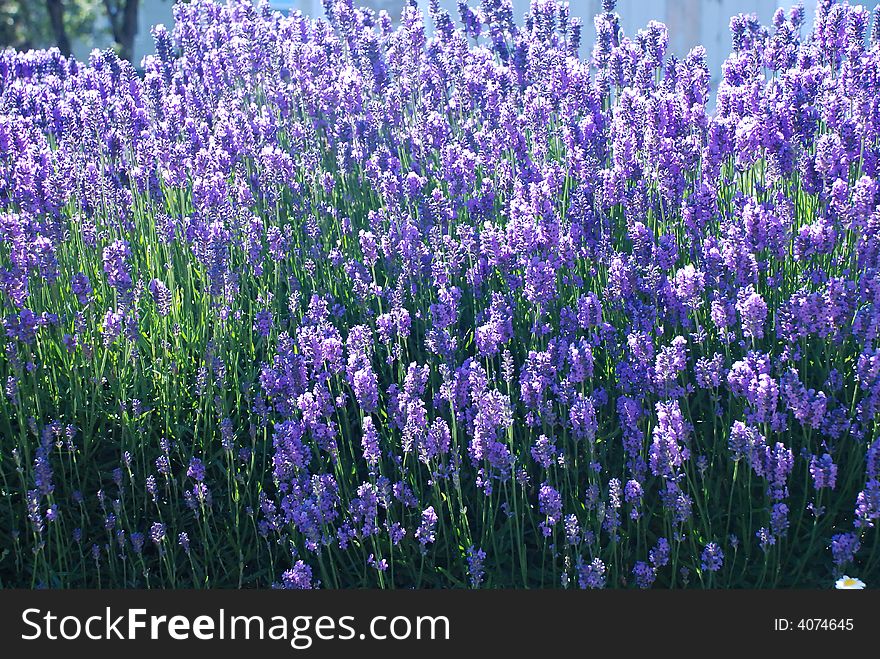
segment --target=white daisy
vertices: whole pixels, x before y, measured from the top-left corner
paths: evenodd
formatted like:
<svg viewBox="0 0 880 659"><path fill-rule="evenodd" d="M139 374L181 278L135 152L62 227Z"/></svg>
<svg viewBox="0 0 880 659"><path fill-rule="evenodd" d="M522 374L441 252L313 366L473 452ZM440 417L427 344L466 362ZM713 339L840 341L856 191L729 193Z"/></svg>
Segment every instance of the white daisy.
<svg viewBox="0 0 880 659"><path fill-rule="evenodd" d="M836 581L836 589L863 589L866 587L864 582L857 578L850 577L844 574L841 578Z"/></svg>

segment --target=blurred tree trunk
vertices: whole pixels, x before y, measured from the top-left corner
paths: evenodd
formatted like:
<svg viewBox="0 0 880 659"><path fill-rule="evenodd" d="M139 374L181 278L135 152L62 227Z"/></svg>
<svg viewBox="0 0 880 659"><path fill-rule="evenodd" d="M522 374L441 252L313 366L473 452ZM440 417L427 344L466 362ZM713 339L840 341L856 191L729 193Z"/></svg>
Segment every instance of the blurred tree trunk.
<svg viewBox="0 0 880 659"><path fill-rule="evenodd" d="M64 22L64 6L62 0L46 0L47 11L49 15L52 31L56 44L63 55L70 56L72 52L71 43Z"/></svg>
<svg viewBox="0 0 880 659"><path fill-rule="evenodd" d="M118 46L120 58L132 61L135 37L137 33L139 0L103 0L109 20L113 37Z"/></svg>

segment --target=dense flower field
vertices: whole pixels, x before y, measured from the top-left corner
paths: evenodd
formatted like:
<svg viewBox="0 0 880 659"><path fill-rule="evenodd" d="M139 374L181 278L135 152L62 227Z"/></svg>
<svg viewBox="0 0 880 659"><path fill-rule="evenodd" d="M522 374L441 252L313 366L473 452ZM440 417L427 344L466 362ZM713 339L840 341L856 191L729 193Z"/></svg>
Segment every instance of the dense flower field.
<svg viewBox="0 0 880 659"><path fill-rule="evenodd" d="M0 55L0 309L4 328L0 361L0 586L51 587L831 587L844 572L873 586L880 577L880 204L880 22L863 8L820 1L814 27L804 26L802 8L778 11L767 28L746 14L731 18L732 50L711 101L703 47L679 61L667 53L667 30L657 21L629 37L621 33L612 0L595 19L597 39L587 60L579 56L581 25L560 2L534 0L525 20L515 23L509 0L462 4L456 21L433 3L428 16L408 4L398 23L342 0L326 3L326 20L284 15L249 2L177 4L173 29L153 28L157 54L144 58L142 74L110 52L94 52L88 63L66 60L55 50Z"/></svg>

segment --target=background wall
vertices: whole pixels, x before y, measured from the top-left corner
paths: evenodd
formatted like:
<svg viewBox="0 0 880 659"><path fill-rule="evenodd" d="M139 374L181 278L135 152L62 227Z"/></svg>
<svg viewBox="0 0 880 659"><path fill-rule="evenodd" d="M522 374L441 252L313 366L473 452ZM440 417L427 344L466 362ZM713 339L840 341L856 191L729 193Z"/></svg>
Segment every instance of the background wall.
<svg viewBox="0 0 880 659"><path fill-rule="evenodd" d="M780 0L618 0L616 11L621 17L621 25L626 35L633 35L650 20L659 20L668 26L670 41L670 51L681 58L695 45L701 44L706 47L713 83L719 78L723 61L730 49L729 18L738 13L755 13L764 24L769 24ZM149 31L150 26L157 23L172 24L172 3L168 0L142 0L138 35L135 41L135 61L139 62L144 55L153 52L153 43ZM585 56L591 51L594 36L593 16L601 11L601 0L570 0L570 14L583 18L584 26L582 51ZM298 9L312 16L323 16L321 0L275 0L269 3L280 11ZM384 9L397 19L404 0L360 0L360 4L379 10ZM529 0L513 0L514 14L518 22L528 9ZM813 0L805 0L806 18L805 30L812 25L814 6ZM74 43L74 53L79 57L85 57L94 44ZM440 0L441 5L457 18L456 0ZM428 0L418 0L427 16Z"/></svg>

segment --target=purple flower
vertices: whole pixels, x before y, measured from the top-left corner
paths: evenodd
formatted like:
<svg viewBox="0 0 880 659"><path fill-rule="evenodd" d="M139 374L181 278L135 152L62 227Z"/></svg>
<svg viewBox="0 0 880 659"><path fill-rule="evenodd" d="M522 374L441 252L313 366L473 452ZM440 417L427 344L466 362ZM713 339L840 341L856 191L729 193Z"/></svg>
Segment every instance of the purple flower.
<svg viewBox="0 0 880 659"><path fill-rule="evenodd" d="M393 545L396 546L403 540L407 532L398 521L390 525L386 521L386 529Z"/></svg>
<svg viewBox="0 0 880 659"><path fill-rule="evenodd" d="M835 566L839 569L843 568L846 564L852 562L856 553L858 552L861 546L858 537L854 532L837 534L832 537L831 546L832 555Z"/></svg>
<svg viewBox="0 0 880 659"><path fill-rule="evenodd" d="M115 288L121 293L127 292L132 286L132 281L130 271L130 266L127 261L132 255L128 242L124 240L116 240L108 246L104 248L103 255L103 262L104 270L107 275L108 283Z"/></svg>
<svg viewBox="0 0 880 659"><path fill-rule="evenodd" d="M313 581L312 568L299 559L291 569L284 571L281 578L281 588L288 589L314 589Z"/></svg>
<svg viewBox="0 0 880 659"><path fill-rule="evenodd" d="M498 353L507 342L513 337L512 310L510 305L500 293L493 292L491 304L487 315L486 322L476 327L475 332L475 342L480 356L493 356Z"/></svg>
<svg viewBox="0 0 880 659"><path fill-rule="evenodd" d="M595 558L589 563L581 563L578 569L578 581L580 589L601 589L605 587L606 583L606 566L599 558Z"/></svg>
<svg viewBox="0 0 880 659"><path fill-rule="evenodd" d="M36 448L33 466L33 472L34 482L41 496L47 496L54 491L53 472L49 459L50 442L44 441Z"/></svg>
<svg viewBox="0 0 880 659"><path fill-rule="evenodd" d="M701 566L704 571L717 572L723 565L724 554L720 547L715 542L710 542L705 547L701 556Z"/></svg>
<svg viewBox="0 0 880 659"><path fill-rule="evenodd" d="M539 509L546 519L539 524L544 537L548 537L552 534L552 529L562 516L562 499L560 493L546 482L541 485L538 493Z"/></svg>
<svg viewBox="0 0 880 659"><path fill-rule="evenodd" d="M187 471L187 477L191 478L198 482L204 481L206 473L204 465L201 459L193 457L190 461Z"/></svg>
<svg viewBox="0 0 880 659"><path fill-rule="evenodd" d="M309 447L302 441L306 431L303 422L296 420L287 420L275 425L273 437L273 446L275 450L272 461L275 478L281 483L291 481L299 471L305 470L312 456Z"/></svg>
<svg viewBox="0 0 880 659"><path fill-rule="evenodd" d="M660 386L665 385L676 379L681 372L685 370L687 362L687 340L680 336L676 336L673 340L670 345L662 348L656 357L654 366L656 383Z"/></svg>
<svg viewBox="0 0 880 659"><path fill-rule="evenodd" d="M794 456L791 450L778 441L774 447L765 447L762 463L753 463L753 467L759 476L764 476L769 481L769 494L773 500L779 501L788 497L787 479L794 466Z"/></svg>
<svg viewBox="0 0 880 659"><path fill-rule="evenodd" d="M694 367L694 373L699 387L705 389L719 388L724 378L723 357L720 353L715 353L711 359L703 358L698 358Z"/></svg>
<svg viewBox="0 0 880 659"><path fill-rule="evenodd" d="M484 579L485 575L484 566L484 562L487 554L482 550L471 545L466 552L467 570L471 588L477 588Z"/></svg>
<svg viewBox="0 0 880 659"><path fill-rule="evenodd" d="M632 479L626 482L624 490L624 495L627 503L631 504L630 518L635 520L640 518L641 514L640 509L643 493L642 485L636 480Z"/></svg>
<svg viewBox="0 0 880 659"><path fill-rule="evenodd" d="M568 353L568 359L570 366L570 371L569 380L575 384L587 381L594 376L594 358L591 346L583 340L580 344L570 345Z"/></svg>
<svg viewBox="0 0 880 659"><path fill-rule="evenodd" d="M418 505L418 501L413 492L411 487L402 481L399 481L392 486L393 497L409 508L416 508Z"/></svg>
<svg viewBox="0 0 880 659"><path fill-rule="evenodd" d="M556 447L553 441L542 434L536 441L531 450L531 454L536 463L546 469L555 463L556 455Z"/></svg>
<svg viewBox="0 0 880 659"><path fill-rule="evenodd" d="M369 365L357 370L352 374L352 384L357 402L365 412L370 413L375 412L378 407L378 379L375 373Z"/></svg>
<svg viewBox="0 0 880 659"><path fill-rule="evenodd" d="M234 444L234 432L232 420L228 417L226 417L220 422L221 445L225 451L232 451Z"/></svg>
<svg viewBox="0 0 880 659"><path fill-rule="evenodd" d="M376 467L381 457L378 438L378 434L376 430L371 417L365 416L362 422L362 446L364 459L370 467L372 469Z"/></svg>
<svg viewBox="0 0 880 659"><path fill-rule="evenodd" d="M768 308L763 298L755 291L753 287L749 287L740 292L736 306L737 311L739 312L742 323L743 336L757 340L764 338L764 326L768 312Z"/></svg>
<svg viewBox="0 0 880 659"><path fill-rule="evenodd" d="M145 488L153 501L155 504L159 495L159 490L158 486L156 482L156 477L151 473L146 479L145 484Z"/></svg>
<svg viewBox="0 0 880 659"><path fill-rule="evenodd" d="M415 532L414 536L419 542L423 548L427 545L435 541L436 526L438 518L432 505L421 512L421 524Z"/></svg>
<svg viewBox="0 0 880 659"><path fill-rule="evenodd" d="M756 460L758 455L763 456L764 450L766 446L763 436L758 429L747 425L740 421L735 421L731 428L728 442L728 446L732 454L733 460L737 460L748 457L750 461Z"/></svg>
<svg viewBox="0 0 880 659"><path fill-rule="evenodd" d="M160 522L156 522L151 525L150 530L150 537L154 544L158 545L165 539L166 533L166 525Z"/></svg>
<svg viewBox="0 0 880 659"><path fill-rule="evenodd" d="M759 544L763 551L767 552L772 546L776 544L776 537L765 527L761 527L755 534L759 541Z"/></svg>
<svg viewBox="0 0 880 659"><path fill-rule="evenodd" d="M273 325L273 318L271 310L263 309L256 312L253 328L261 337L267 337L270 335Z"/></svg>
<svg viewBox="0 0 880 659"><path fill-rule="evenodd" d="M692 509L693 499L682 490L678 482L671 480L667 480L665 489L661 494L661 498L665 510L669 511L672 515L672 520L674 524L683 524L689 520L691 515Z"/></svg>
<svg viewBox="0 0 880 659"><path fill-rule="evenodd" d="M569 415L573 436L577 439L584 439L590 442L594 441L598 427L596 412L593 400L578 393L571 407Z"/></svg>
<svg viewBox="0 0 880 659"><path fill-rule="evenodd" d="M359 241L362 252L364 256L366 265L369 267L373 267L378 259L378 251L376 237L372 232L368 231L360 230L359 235Z"/></svg>
<svg viewBox="0 0 880 659"><path fill-rule="evenodd" d="M670 546L666 538L660 537L655 546L649 553L649 559L654 568L656 569L667 565L670 559Z"/></svg>
<svg viewBox="0 0 880 659"><path fill-rule="evenodd" d="M809 468L815 489L829 488L834 489L836 485L837 473L837 466L830 455L826 453L819 457L812 455Z"/></svg>
<svg viewBox="0 0 880 659"><path fill-rule="evenodd" d="M724 330L732 325L734 321L734 306L725 301L720 299L714 299L711 304L710 318L717 329Z"/></svg>
<svg viewBox="0 0 880 659"><path fill-rule="evenodd" d="M388 560L383 558L378 560L375 558L375 554L370 553L367 559L367 564L372 567L378 571L383 572L387 570L389 566Z"/></svg>
<svg viewBox="0 0 880 659"><path fill-rule="evenodd" d="M674 285L675 293L683 305L693 309L698 308L702 302L701 296L705 286L705 275L691 264L688 264L677 272L674 279Z"/></svg>
<svg viewBox="0 0 880 659"><path fill-rule="evenodd" d="M88 278L85 274L80 272L74 275L71 281L71 288L72 292L77 298L80 304L85 305L89 303L92 290L91 284Z"/></svg>
<svg viewBox="0 0 880 659"><path fill-rule="evenodd" d="M160 279L152 279L149 284L148 288L156 306L160 316L165 317L170 313L172 300L172 296L170 291Z"/></svg>
<svg viewBox="0 0 880 659"><path fill-rule="evenodd" d="M659 422L653 431L653 440L649 452L649 463L652 473L656 476L662 476L668 478L673 478L677 475L678 469L689 457L689 451L686 445L688 439L689 427L682 415L677 401L668 401L655 404Z"/></svg>
<svg viewBox="0 0 880 659"><path fill-rule="evenodd" d="M129 539L135 554L140 555L142 551L145 538L143 533L135 531L131 533Z"/></svg>
<svg viewBox="0 0 880 659"><path fill-rule="evenodd" d="M655 569L651 567L648 563L642 561L638 561L635 565L632 572L637 586L641 589L650 589L656 578L656 574Z"/></svg>
<svg viewBox="0 0 880 659"><path fill-rule="evenodd" d="M571 545L575 545L580 542L581 528L577 516L573 514L565 515L564 526L565 528L566 542Z"/></svg>
<svg viewBox="0 0 880 659"><path fill-rule="evenodd" d="M858 493L856 500L855 518L854 525L858 528L873 528L875 519L880 519L880 479L876 478L870 478L866 483L864 489Z"/></svg>
<svg viewBox="0 0 880 659"><path fill-rule="evenodd" d="M34 489L27 491L26 501L28 513L28 517L31 522L34 532L38 535L42 535L45 528L44 518L40 508L40 503L41 497L39 491Z"/></svg>
<svg viewBox="0 0 880 659"><path fill-rule="evenodd" d="M15 338L27 344L32 344L35 340L41 321L40 317L30 310L25 308L21 310L18 314L12 314L7 317L4 322L7 336L11 338Z"/></svg>
<svg viewBox="0 0 880 659"><path fill-rule="evenodd" d="M420 445L419 456L420 461L427 464L432 460L445 455L449 452L451 444L451 432L448 425L444 419L437 417L431 423L426 436Z"/></svg>
<svg viewBox="0 0 880 659"><path fill-rule="evenodd" d="M430 35L417 2L405 2L400 22L346 0L324 0L326 19L278 15L247 3L177 3L174 28L154 28L155 49L139 72L107 50L79 63L55 51L0 52L0 301L4 338L2 380L19 443L3 463L20 491L22 520L11 536L31 562L58 559L48 543L78 509L82 548L94 548L104 575L129 565L116 560L151 544L169 560L193 549L182 527L224 510L232 485L264 546L289 550L291 569L277 577L282 586L314 585L315 555L328 567L352 548L355 569L390 571L411 553L442 549L472 586L495 584L471 528L438 539L443 513L520 530L533 516L545 543L526 542L527 558L549 549L568 586L599 587L611 580L647 587L687 569L724 574L722 545L703 537L694 556L680 550L727 506L728 490L709 481L736 473L740 487L765 497L757 539L765 551L784 540L804 512L838 535L829 542L836 567L847 564L880 515L880 198L880 23L863 8L821 0L811 33L802 35L805 11L777 12L767 27L746 13L731 19L732 51L714 81L704 47L671 57L668 29L656 21L626 36L612 0L603 0L591 52L580 58L582 26L564 2L536 0L519 26L509 0L460 1L458 27L436 0L429 0ZM80 379L90 401L85 417L144 440L120 465L79 463L82 480L108 492L77 501L67 465L79 449L58 421L41 430L58 394ZM217 425L217 436L155 441L157 426L199 427ZM209 489L206 473L213 441L232 478ZM601 563L609 538L640 554Z"/></svg>
<svg viewBox="0 0 880 659"><path fill-rule="evenodd" d="M18 379L13 375L8 376L4 390L5 394L10 401L14 402L19 390L18 387Z"/></svg>
<svg viewBox="0 0 880 659"><path fill-rule="evenodd" d="M105 315L102 330L104 345L108 346L115 342L122 332L124 317L119 311L108 310Z"/></svg>

